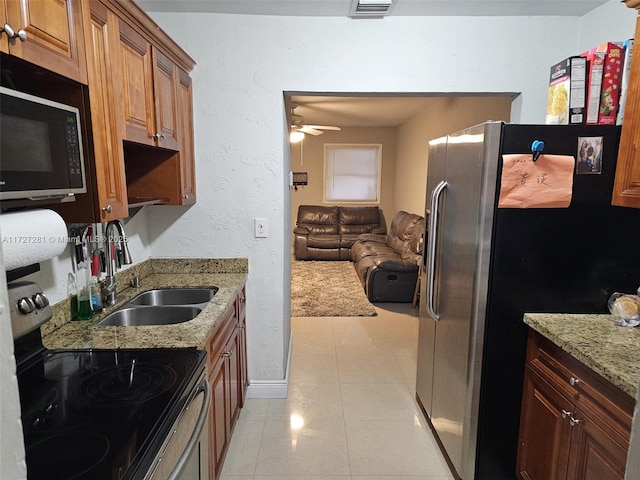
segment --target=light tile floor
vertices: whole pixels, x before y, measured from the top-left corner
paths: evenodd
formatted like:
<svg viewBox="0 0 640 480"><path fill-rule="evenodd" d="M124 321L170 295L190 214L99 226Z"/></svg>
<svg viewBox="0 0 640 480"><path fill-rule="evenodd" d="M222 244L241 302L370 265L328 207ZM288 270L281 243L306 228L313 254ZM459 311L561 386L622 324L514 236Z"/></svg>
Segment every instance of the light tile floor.
<svg viewBox="0 0 640 480"><path fill-rule="evenodd" d="M237 423L223 467L222 480L453 480L452 476L424 419L415 400L415 385L418 319L410 304L378 304L376 317L352 317L292 318L293 346L288 399L248 399Z"/></svg>

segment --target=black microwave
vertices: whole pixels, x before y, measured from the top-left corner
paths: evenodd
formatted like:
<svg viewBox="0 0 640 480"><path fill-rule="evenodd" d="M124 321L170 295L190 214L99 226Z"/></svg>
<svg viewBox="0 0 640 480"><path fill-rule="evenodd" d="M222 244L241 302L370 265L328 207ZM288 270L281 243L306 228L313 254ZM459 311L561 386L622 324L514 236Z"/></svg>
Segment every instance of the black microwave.
<svg viewBox="0 0 640 480"><path fill-rule="evenodd" d="M0 86L0 200L31 199L60 199L86 192L85 175L79 109L74 107L6 88Z"/></svg>

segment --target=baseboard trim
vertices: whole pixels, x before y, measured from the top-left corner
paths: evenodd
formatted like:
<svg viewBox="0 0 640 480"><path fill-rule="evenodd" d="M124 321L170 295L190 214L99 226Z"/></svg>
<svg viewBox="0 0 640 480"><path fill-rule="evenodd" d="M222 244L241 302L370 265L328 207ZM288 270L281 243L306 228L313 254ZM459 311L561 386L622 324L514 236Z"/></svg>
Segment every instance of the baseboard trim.
<svg viewBox="0 0 640 480"><path fill-rule="evenodd" d="M290 366L292 349L292 335L290 335L289 345L285 376L284 380L251 380L247 390L247 398L261 399L280 398L287 398L288 394L288 378L290 370Z"/></svg>

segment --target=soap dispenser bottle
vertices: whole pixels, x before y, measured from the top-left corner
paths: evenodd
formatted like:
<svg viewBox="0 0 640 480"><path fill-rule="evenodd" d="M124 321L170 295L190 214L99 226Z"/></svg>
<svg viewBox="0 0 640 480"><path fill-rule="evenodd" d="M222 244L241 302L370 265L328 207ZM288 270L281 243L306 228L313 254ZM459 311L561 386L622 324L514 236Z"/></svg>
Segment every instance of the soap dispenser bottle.
<svg viewBox="0 0 640 480"><path fill-rule="evenodd" d="M67 286L67 296L69 301L72 320L78 320L78 302L76 280L74 274L70 272L68 273Z"/></svg>
<svg viewBox="0 0 640 480"><path fill-rule="evenodd" d="M90 271L87 265L87 262L81 262L78 267L79 268L78 275L79 284L78 285L78 320L88 320L92 318L93 314L93 310L91 296Z"/></svg>

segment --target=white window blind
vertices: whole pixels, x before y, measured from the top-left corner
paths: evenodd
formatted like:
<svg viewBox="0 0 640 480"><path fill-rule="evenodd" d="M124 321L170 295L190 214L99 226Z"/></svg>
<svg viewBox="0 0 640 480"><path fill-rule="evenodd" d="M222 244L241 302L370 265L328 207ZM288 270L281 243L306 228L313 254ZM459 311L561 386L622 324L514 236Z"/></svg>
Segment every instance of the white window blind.
<svg viewBox="0 0 640 480"><path fill-rule="evenodd" d="M382 145L347 145L325 144L325 203L380 203L380 185L381 155Z"/></svg>

